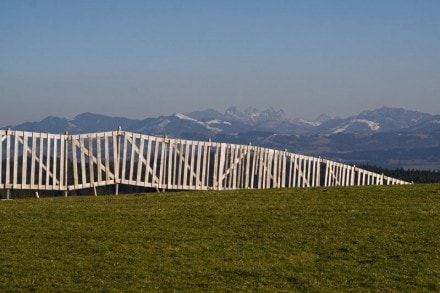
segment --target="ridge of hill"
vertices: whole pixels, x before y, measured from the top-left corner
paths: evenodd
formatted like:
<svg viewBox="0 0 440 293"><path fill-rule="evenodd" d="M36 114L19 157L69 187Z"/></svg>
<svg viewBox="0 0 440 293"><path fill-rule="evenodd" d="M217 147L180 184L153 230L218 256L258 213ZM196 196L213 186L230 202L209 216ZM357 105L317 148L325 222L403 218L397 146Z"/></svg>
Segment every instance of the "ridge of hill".
<svg viewBox="0 0 440 293"><path fill-rule="evenodd" d="M3 128L40 132L63 133L67 132L71 134L116 130L120 126L124 130L153 135L198 140L206 140L210 139L221 142L256 145L287 150L298 153L317 156L323 156L346 163L372 164L389 168L407 168L440 169L440 116L398 108L383 107L375 110L364 111L359 114L345 118L334 118L324 114L311 121L287 118L283 110L277 110L270 108L261 111L251 107L241 110L236 107L230 107L223 113L210 109L185 113L176 113L168 116L150 117L142 120L88 113L79 114L72 119L50 116L38 122L28 122Z"/></svg>

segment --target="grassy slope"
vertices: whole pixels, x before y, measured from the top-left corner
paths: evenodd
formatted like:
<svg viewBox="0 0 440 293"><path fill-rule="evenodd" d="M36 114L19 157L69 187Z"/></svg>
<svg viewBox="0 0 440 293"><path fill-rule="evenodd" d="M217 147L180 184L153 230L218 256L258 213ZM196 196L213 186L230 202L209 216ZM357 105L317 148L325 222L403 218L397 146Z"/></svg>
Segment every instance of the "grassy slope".
<svg viewBox="0 0 440 293"><path fill-rule="evenodd" d="M258 191L206 192L192 192L140 195L30 199L0 202L0 291L14 290L63 291L177 290L182 291L228 290L307 291L436 291L440 291L440 185L414 185L410 186L323 188Z"/></svg>

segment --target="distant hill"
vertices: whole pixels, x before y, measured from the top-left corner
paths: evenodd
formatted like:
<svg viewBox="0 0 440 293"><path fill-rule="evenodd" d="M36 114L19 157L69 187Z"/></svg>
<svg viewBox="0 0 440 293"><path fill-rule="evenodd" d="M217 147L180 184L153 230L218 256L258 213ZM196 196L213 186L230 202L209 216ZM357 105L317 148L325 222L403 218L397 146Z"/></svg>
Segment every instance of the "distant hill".
<svg viewBox="0 0 440 293"><path fill-rule="evenodd" d="M262 111L252 108L241 110L235 107L229 107L224 114L212 109L191 112L186 114L178 113L168 116L152 117L141 120L87 113L80 114L72 119L50 116L38 122L28 122L3 128L40 132L61 133L67 132L71 134L116 130L120 126L125 130L147 134L199 140L211 140L242 144L251 144L280 149L287 149L293 152L317 156L322 156L347 163L375 164L382 167L435 169L440 170L440 151L436 151L440 146L440 116L397 108L382 108L365 112L345 118L334 118L324 114L311 121L287 118L283 111L270 108Z"/></svg>

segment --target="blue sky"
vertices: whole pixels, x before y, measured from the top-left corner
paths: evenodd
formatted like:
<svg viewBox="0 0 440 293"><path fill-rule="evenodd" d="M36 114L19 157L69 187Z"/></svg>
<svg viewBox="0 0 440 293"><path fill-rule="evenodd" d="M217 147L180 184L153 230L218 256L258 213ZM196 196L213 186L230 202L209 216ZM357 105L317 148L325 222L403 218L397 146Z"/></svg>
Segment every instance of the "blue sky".
<svg viewBox="0 0 440 293"><path fill-rule="evenodd" d="M140 118L211 108L223 111L229 106L283 109L289 117L313 118L322 113L338 116L350 116L363 110L389 106L440 114L440 0L394 0L254 1L119 1L77 0L73 1L0 0L0 126L41 119L49 115L71 117L86 111L117 116Z"/></svg>

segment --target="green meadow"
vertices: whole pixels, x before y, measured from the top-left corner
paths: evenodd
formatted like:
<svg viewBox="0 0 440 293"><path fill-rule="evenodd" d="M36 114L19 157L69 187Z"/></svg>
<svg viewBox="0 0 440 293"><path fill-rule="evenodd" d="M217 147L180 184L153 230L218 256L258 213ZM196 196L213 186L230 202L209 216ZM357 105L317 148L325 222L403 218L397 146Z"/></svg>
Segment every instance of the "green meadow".
<svg viewBox="0 0 440 293"><path fill-rule="evenodd" d="M440 291L440 184L426 185L321 188L160 193L122 195L39 198L0 201L0 291L112 292L129 291L286 291L292 292L391 291Z"/></svg>

